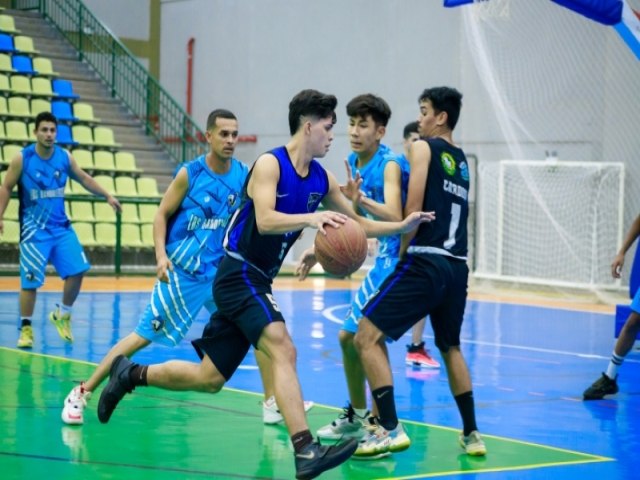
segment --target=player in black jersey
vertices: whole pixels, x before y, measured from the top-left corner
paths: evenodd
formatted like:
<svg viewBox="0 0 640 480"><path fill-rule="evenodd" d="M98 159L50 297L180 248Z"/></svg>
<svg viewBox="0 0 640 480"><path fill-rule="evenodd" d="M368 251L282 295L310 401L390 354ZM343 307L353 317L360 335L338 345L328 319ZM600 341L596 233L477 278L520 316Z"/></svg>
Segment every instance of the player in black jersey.
<svg viewBox="0 0 640 480"><path fill-rule="evenodd" d="M296 478L312 478L348 459L357 448L357 440L351 439L333 446L322 446L313 440L306 419L301 391L296 371L296 350L286 328L282 314L272 294L272 280L278 272L287 253L305 227L315 228L323 232L325 223L337 228L350 217L358 221L369 236L384 236L412 231L423 222L432 221L433 213L415 212L400 222L375 222L358 216L342 193L335 176L326 170L314 157L325 157L333 138L337 98L314 90L303 90L292 99L289 106L289 124L292 137L289 142L260 156L251 169L243 190L241 203L225 234L225 256L220 262L213 287L214 297L218 310L204 329L203 336L192 343L203 362L170 361L162 364L146 366L133 363L124 357L116 357L112 365L109 384L104 389L98 407L107 419L122 397L138 386L150 385L173 390L190 390L217 393L231 377L252 345L271 359L276 400L283 416L295 450ZM326 210L316 211L321 202Z"/></svg>
<svg viewBox="0 0 640 480"><path fill-rule="evenodd" d="M418 211L435 211L435 222L420 225L417 230L404 236L401 250L404 254L394 271L381 285L377 294L365 305L355 340L379 413L377 428L361 441L355 455L365 457L378 456L407 449L411 442L397 418L393 389L393 380L388 358L384 353L385 338L390 337L396 340L422 318L429 314L435 335L435 342L445 362L451 390L459 409L464 425L459 442L468 455L485 455L486 449L476 425L471 381L467 366L460 349L460 334L467 294L468 269L466 264L469 169L464 152L453 143L452 134L459 117L462 96L457 90L447 87L438 87L424 90L420 97L419 132L422 138L412 144L410 151L410 175L405 215Z"/></svg>

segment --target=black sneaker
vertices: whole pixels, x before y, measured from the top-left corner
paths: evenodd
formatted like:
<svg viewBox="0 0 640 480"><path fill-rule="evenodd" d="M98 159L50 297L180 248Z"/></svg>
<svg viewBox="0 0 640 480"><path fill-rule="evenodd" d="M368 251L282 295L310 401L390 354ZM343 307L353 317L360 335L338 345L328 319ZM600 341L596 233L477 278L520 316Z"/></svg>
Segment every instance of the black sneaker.
<svg viewBox="0 0 640 480"><path fill-rule="evenodd" d="M352 438L333 446L323 446L318 442L314 442L310 444L301 452L295 454L296 479L301 480L307 480L315 478L323 472L339 465L351 457L357 448L358 444L358 439Z"/></svg>
<svg viewBox="0 0 640 480"><path fill-rule="evenodd" d="M132 369L136 364L130 361L124 355L117 355L113 361L110 370L110 376L109 381L102 392L99 401L97 411L100 423L107 423L117 405L126 393L131 393L134 388L130 379L130 373Z"/></svg>
<svg viewBox="0 0 640 480"><path fill-rule="evenodd" d="M616 381L617 375L615 379L611 379L604 373L602 373L602 376L596 381L587 389L583 392L583 400L593 400L602 399L606 395L610 395L615 394L619 391L618 386Z"/></svg>

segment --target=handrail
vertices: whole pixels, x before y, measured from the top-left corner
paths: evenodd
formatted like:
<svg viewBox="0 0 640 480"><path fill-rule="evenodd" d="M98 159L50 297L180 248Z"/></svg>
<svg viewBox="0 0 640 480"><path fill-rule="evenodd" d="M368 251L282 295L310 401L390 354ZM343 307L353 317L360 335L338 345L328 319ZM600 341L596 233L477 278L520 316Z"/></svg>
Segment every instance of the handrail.
<svg viewBox="0 0 640 480"><path fill-rule="evenodd" d="M108 86L112 97L117 98L124 103L138 120L143 124L146 134L155 137L173 159L178 163L194 158L203 152L206 146L204 133L195 122L178 103L104 24L97 19L81 0L12 0L12 8L23 10L36 10L42 14L45 19L52 23L78 52L78 59L87 63Z"/></svg>

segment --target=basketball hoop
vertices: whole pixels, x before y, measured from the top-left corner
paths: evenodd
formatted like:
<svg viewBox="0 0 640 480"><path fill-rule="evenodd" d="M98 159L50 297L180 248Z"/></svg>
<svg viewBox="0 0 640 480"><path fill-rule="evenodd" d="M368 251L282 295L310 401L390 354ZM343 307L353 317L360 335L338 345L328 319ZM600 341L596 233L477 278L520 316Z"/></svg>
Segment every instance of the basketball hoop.
<svg viewBox="0 0 640 480"><path fill-rule="evenodd" d="M495 18L507 18L509 15L510 0L474 0L472 7L473 14L477 19L484 20Z"/></svg>

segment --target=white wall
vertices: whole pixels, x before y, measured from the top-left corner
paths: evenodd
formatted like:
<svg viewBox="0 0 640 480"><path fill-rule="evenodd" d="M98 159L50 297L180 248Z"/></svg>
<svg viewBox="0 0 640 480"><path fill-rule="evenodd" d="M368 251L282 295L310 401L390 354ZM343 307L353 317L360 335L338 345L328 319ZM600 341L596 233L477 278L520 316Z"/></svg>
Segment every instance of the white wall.
<svg viewBox="0 0 640 480"><path fill-rule="evenodd" d="M111 0L107 1L101 0L83 0L85 4L93 13L100 20L118 37L140 40L149 40L149 20L150 0Z"/></svg>

